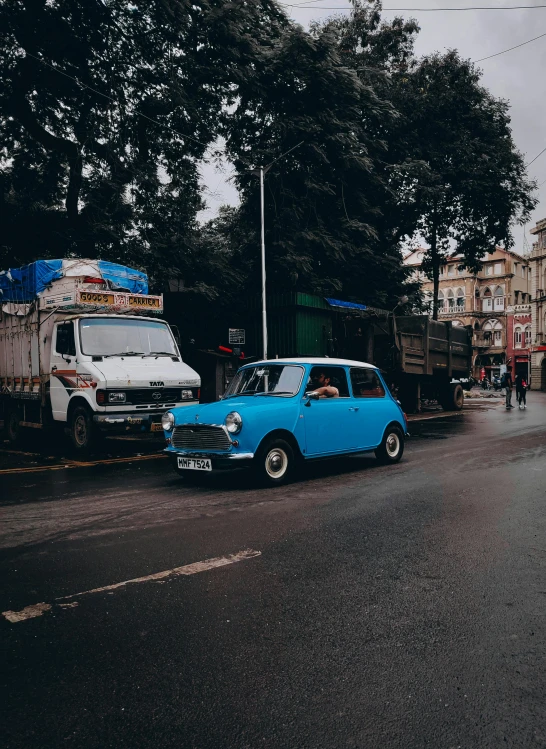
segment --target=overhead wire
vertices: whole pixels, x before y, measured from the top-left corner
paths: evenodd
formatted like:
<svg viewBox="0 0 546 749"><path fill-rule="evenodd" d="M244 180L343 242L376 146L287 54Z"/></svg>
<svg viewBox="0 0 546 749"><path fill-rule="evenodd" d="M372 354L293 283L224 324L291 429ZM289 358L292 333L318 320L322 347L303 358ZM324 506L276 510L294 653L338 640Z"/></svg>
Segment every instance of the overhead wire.
<svg viewBox="0 0 546 749"><path fill-rule="evenodd" d="M529 9L537 9L546 8L546 5L520 5L516 6L479 6L439 8L406 8L382 7L382 11L409 12L459 12L470 11L493 10L503 11L506 10ZM340 6L336 7L326 6L312 6L301 3L284 3L280 2L279 4L285 7L294 7L307 10L353 10L355 6Z"/></svg>
<svg viewBox="0 0 546 749"><path fill-rule="evenodd" d="M510 51L517 49L533 42L537 40L546 36L546 32L540 35L524 42L499 52L474 61L472 62L478 63L504 54Z"/></svg>

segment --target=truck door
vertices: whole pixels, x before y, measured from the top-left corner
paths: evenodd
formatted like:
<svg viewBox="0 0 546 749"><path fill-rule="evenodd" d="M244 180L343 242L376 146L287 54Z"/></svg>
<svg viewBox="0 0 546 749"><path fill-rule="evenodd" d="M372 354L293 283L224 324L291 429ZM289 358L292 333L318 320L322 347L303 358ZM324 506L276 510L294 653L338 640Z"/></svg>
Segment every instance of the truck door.
<svg viewBox="0 0 546 749"><path fill-rule="evenodd" d="M54 421L67 421L68 402L71 394L77 388L76 365L76 351L73 321L59 322L54 329L54 339L52 343L51 356L50 395Z"/></svg>

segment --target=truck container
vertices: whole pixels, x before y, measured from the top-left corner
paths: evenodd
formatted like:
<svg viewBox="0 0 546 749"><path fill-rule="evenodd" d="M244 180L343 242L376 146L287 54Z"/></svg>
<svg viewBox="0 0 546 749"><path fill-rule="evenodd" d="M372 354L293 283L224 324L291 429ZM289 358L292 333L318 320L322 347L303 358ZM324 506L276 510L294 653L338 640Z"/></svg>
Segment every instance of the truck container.
<svg viewBox="0 0 546 749"><path fill-rule="evenodd" d="M99 260L67 259L38 261L24 267L0 272L0 422L11 441L17 441L23 428L46 429L59 425L65 428L76 451L85 452L101 433L152 432L162 434L161 417L166 408L196 404L199 398L200 376L182 361L176 339L169 325L159 317L164 309L162 295L148 295L147 274L117 264Z"/></svg>

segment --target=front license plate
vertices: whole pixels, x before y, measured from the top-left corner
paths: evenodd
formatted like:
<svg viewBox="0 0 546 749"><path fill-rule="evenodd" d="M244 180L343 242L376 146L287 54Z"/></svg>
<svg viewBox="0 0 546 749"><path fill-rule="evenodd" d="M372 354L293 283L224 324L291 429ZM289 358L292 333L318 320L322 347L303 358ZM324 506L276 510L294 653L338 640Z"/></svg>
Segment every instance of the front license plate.
<svg viewBox="0 0 546 749"><path fill-rule="evenodd" d="M159 432L163 431L163 428L161 423L152 423L151 426L151 432Z"/></svg>
<svg viewBox="0 0 546 749"><path fill-rule="evenodd" d="M178 468L181 469L193 470L210 471L212 470L211 459L202 459L186 458L178 457Z"/></svg>

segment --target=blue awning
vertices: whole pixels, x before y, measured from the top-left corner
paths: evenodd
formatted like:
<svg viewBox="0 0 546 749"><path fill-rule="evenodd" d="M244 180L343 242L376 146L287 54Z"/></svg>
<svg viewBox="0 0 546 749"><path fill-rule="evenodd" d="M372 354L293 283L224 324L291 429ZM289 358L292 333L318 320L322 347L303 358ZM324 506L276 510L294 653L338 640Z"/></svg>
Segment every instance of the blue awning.
<svg viewBox="0 0 546 749"><path fill-rule="evenodd" d="M332 298L325 298L329 305L333 307L348 309L352 309L364 311L369 308L365 305L347 301L344 301Z"/></svg>

